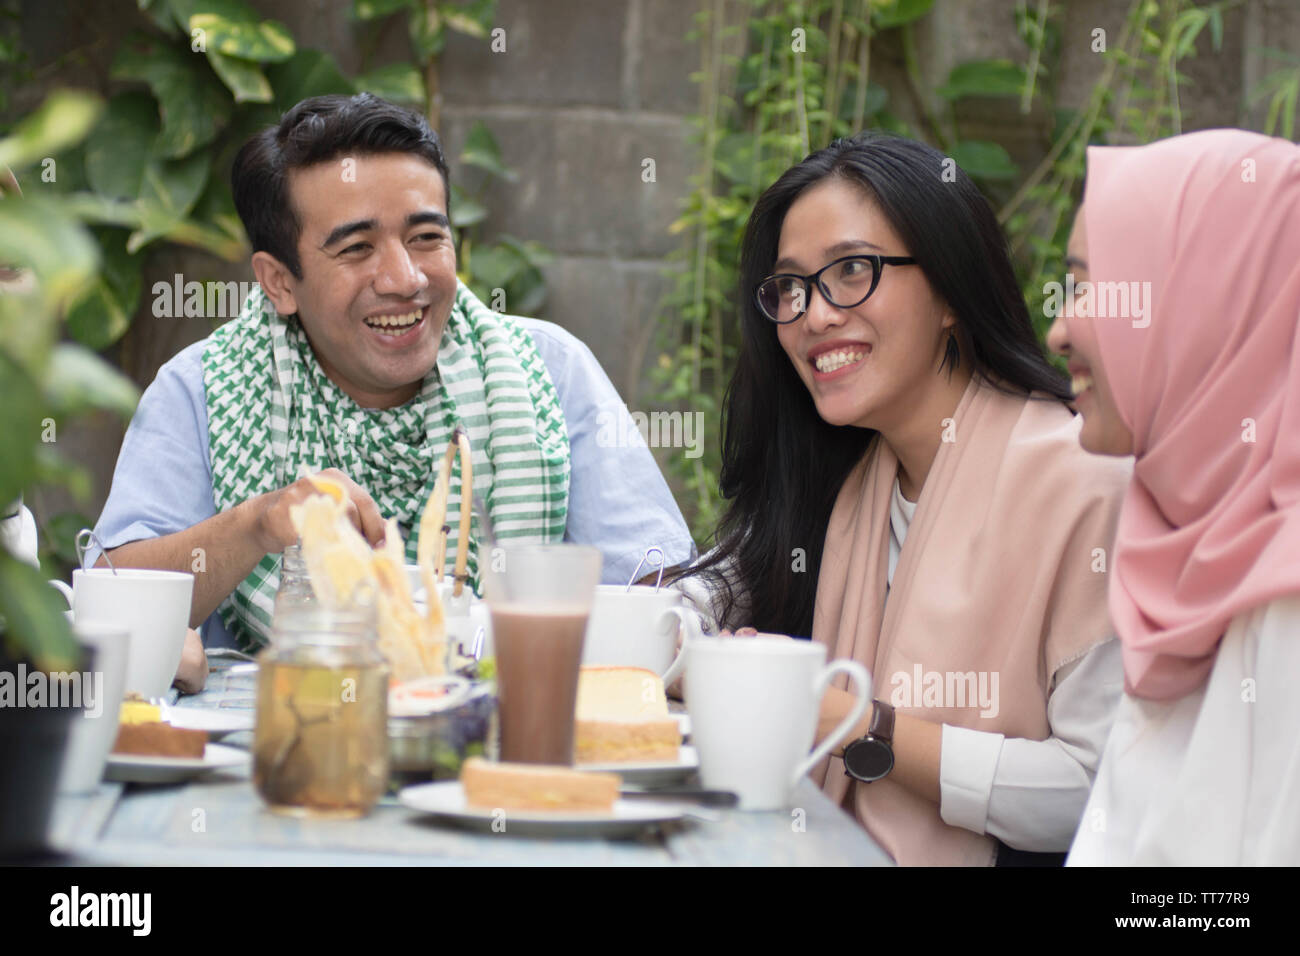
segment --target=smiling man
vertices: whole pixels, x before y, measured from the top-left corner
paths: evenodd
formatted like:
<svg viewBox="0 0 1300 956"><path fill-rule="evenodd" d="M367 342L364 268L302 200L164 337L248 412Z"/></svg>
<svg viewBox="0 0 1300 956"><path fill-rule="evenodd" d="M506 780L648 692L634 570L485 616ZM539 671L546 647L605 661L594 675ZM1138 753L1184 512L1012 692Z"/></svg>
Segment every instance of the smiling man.
<svg viewBox="0 0 1300 956"><path fill-rule="evenodd" d="M233 197L254 249L251 262L258 281L239 317L168 361L145 394L127 434L97 533L116 565L195 570L192 624L204 623L205 644L254 647L267 639L283 548L296 541L288 509L314 491L304 476L327 470L347 488L350 517L373 544L383 540L385 518L397 518L414 561L418 517L432 489L441 457L457 425L467 429L473 451L474 486L501 541L577 541L601 548L607 582L625 582L648 545L660 545L669 565L689 563L695 548L665 482L645 446L602 447L599 423L628 411L587 347L557 325L489 311L457 278L447 168L439 140L420 116L367 94L306 99L242 147L232 170ZM471 579L477 581L477 515L468 548ZM456 514L462 492L456 469L448 511ZM449 564L462 544L453 525L448 547Z"/></svg>

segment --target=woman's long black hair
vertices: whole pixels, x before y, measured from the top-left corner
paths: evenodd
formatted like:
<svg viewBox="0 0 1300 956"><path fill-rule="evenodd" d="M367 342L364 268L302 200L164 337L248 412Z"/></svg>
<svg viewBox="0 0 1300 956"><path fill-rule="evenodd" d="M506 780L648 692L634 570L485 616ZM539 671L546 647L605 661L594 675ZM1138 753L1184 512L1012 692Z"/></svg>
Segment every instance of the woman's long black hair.
<svg viewBox="0 0 1300 956"><path fill-rule="evenodd" d="M715 552L688 573L705 575L722 594L721 622L728 627L751 625L765 632L809 637L825 533L834 501L851 468L862 458L876 433L866 428L828 425L779 343L775 325L759 312L753 291L774 265L783 221L790 206L806 189L832 176L860 186L877 205L956 319L955 345L950 341L943 365L951 370L965 360L974 374L1018 395L1037 391L1067 403L1071 396L1065 376L1047 361L1019 289L1003 235L986 199L956 164L928 145L892 135L869 133L832 143L789 169L758 199L745 230L739 276L743 336L738 362L724 400L720 492L730 502L714 535ZM724 578L720 565L732 563Z"/></svg>

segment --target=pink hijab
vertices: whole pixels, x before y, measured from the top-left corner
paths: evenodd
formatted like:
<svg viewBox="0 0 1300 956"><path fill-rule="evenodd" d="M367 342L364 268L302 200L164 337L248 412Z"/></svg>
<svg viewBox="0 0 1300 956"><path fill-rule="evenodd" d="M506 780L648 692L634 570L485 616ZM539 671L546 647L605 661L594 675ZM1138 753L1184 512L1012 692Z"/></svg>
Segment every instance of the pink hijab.
<svg viewBox="0 0 1300 956"><path fill-rule="evenodd" d="M1187 134L1142 147L1089 148L1085 212L1091 281L1151 282L1146 317L1093 318L1099 352L1120 414L1133 434L1135 468L1119 521L1109 593L1109 610L1121 639L1128 692L1138 697L1172 701L1205 683L1220 640L1235 616L1287 594L1300 593L1300 204L1300 148L1288 141L1232 129Z"/></svg>

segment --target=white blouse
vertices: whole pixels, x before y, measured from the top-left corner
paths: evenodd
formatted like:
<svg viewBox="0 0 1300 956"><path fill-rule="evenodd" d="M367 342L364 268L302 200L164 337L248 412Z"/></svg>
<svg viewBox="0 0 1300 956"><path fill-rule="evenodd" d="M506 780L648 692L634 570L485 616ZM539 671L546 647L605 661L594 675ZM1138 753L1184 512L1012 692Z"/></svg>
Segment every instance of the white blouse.
<svg viewBox="0 0 1300 956"><path fill-rule="evenodd" d="M941 749L940 784L940 817L947 823L997 838L1015 849L1036 852L1066 852L1078 827L1123 690L1123 675L1119 641L1113 638L1055 672L1046 712L1052 735L1042 741L1007 737L998 733L944 725ZM916 504L905 500L896 480L891 506L891 532L888 577L891 581ZM703 580L689 576L673 584L707 618L720 626L741 627L745 621L719 622L716 595Z"/></svg>
<svg viewBox="0 0 1300 956"><path fill-rule="evenodd" d="M1150 701L1123 695L1094 787L1068 858L1068 865L1215 866L1300 866L1300 697L1294 690L1300 667L1300 595L1289 595L1236 616L1227 628L1205 685L1174 701Z"/></svg>
<svg viewBox="0 0 1300 956"><path fill-rule="evenodd" d="M1007 737L997 733L943 724L940 773L940 816L946 823L995 837L1017 850L1064 853L1078 828L1123 689L1123 675L1119 641L1112 639L1057 670L1049 695L1047 716L1052 735L1042 741ZM891 531L888 575L892 579L917 504L906 501L896 480L891 505Z"/></svg>

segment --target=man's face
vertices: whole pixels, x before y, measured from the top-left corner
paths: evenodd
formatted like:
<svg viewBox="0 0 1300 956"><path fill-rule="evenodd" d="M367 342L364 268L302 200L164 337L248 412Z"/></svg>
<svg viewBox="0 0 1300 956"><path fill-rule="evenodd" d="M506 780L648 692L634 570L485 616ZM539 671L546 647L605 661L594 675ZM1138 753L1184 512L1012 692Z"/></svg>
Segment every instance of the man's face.
<svg viewBox="0 0 1300 956"><path fill-rule="evenodd" d="M341 158L290 172L289 198L302 226L298 246L303 279L285 278L287 293L325 373L363 407L392 407L413 399L435 362L441 337L456 293L456 261L441 173L423 159L407 153L349 156L350 169Z"/></svg>

